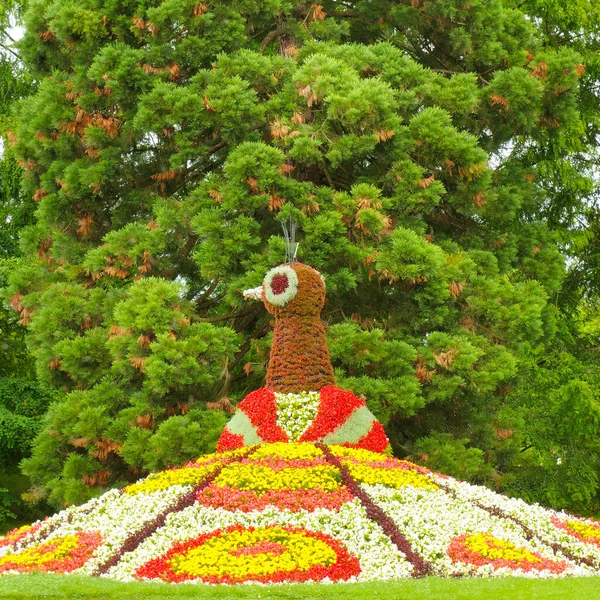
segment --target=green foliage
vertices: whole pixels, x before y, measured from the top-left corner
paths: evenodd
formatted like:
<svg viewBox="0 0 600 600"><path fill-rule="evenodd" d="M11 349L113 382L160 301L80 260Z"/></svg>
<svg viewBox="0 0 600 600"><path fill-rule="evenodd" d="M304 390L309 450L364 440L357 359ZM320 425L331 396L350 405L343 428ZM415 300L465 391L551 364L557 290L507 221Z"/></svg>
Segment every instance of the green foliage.
<svg viewBox="0 0 600 600"><path fill-rule="evenodd" d="M0 527L4 528L4 523L9 522L17 516L14 513L10 511L9 507L14 503L14 498L11 497L8 489L4 488L0 488Z"/></svg>
<svg viewBox="0 0 600 600"><path fill-rule="evenodd" d="M30 447L41 426L40 417L44 415L51 401L57 398L57 394L51 390L42 388L34 383L10 378L2 377L0 381L0 466L5 470L14 466L20 459L29 454Z"/></svg>
<svg viewBox="0 0 600 600"><path fill-rule="evenodd" d="M432 469L461 479L479 482L484 481L489 475L490 467L486 463L483 451L478 448L467 448L468 439L455 439L450 434L434 432L432 435L419 439L413 448L416 458L421 462L427 463Z"/></svg>
<svg viewBox="0 0 600 600"><path fill-rule="evenodd" d="M17 467L21 459L30 455L32 445L42 426L42 418L50 403L58 398L58 394L31 381L21 380L11 377L0 377L0 531L6 531L12 527L41 517L48 508L45 504L35 507L28 506L21 501L20 496L32 483L17 472Z"/></svg>
<svg viewBox="0 0 600 600"><path fill-rule="evenodd" d="M587 45L570 48L553 41L535 19L499 0L412 2L323 2L320 8L295 1L127 4L34 0L19 51L40 88L18 106L15 151L25 169L24 196L35 200L35 222L21 231L22 257L10 275L10 298L27 326L40 380L68 393L50 408L25 468L39 495L58 505L82 500L153 470L212 448L226 415L220 411L261 385L270 342L270 320L261 306L244 304L241 291L259 284L267 270L285 257L279 221L293 217L301 233L299 258L323 272L329 292L324 314L338 383L364 395L390 434L395 451L451 473L558 506L593 510L599 497L595 454L597 382L589 352L596 339L571 299L583 279L566 270L566 254L583 256L593 248L574 228L575 217L586 213L594 182L569 166L592 150L592 114L582 94ZM552 361L558 352L576 376L558 375ZM563 486L526 485L550 472ZM593 286L589 286L584 314L596 314ZM574 28L571 17L559 17L565 31ZM549 431L550 415L565 425ZM594 263L571 260L574 270ZM524 3L532 15L541 3Z"/></svg>
<svg viewBox="0 0 600 600"><path fill-rule="evenodd" d="M532 361L529 377L518 385L509 398L507 410L527 416L515 434L521 438L519 453L510 457L503 483L508 490L527 499L557 506L569 506L576 510L587 510L590 505L597 507L594 491L598 485L598 472L595 467L600 459L600 445L598 435L600 420L600 371L576 360L572 355L558 351L545 357L541 365ZM519 469L510 469L511 463L518 463Z"/></svg>

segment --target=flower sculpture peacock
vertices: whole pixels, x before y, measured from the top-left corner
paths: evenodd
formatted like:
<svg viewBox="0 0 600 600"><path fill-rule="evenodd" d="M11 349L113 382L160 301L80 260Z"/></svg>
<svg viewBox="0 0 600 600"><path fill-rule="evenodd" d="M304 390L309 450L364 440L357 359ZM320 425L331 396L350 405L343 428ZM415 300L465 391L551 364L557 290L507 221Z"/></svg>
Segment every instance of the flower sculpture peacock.
<svg viewBox="0 0 600 600"><path fill-rule="evenodd" d="M320 313L325 300L325 287L319 272L296 261L270 270L262 286L248 294L263 301L277 321L265 387L246 396L222 434L217 452L172 469L156 473L124 488L111 490L83 505L70 507L44 520L9 532L0 541L0 574L33 572L76 573L119 579L220 584L382 580L426 576L508 576L551 577L600 574L600 522L528 504L391 457L386 433L359 397L335 386Z"/></svg>
<svg viewBox="0 0 600 600"><path fill-rule="evenodd" d="M383 427L368 409L364 401L351 392L336 387L323 324L319 316L325 302L325 284L321 275L314 269L302 263L297 262L278 266L267 273L262 286L246 292L246 297L263 300L266 308L276 319L273 342L267 373L266 386L249 394L238 406L236 413L226 427L219 441L218 450L228 450L259 443L284 442L319 442L383 452L390 449L389 442Z"/></svg>

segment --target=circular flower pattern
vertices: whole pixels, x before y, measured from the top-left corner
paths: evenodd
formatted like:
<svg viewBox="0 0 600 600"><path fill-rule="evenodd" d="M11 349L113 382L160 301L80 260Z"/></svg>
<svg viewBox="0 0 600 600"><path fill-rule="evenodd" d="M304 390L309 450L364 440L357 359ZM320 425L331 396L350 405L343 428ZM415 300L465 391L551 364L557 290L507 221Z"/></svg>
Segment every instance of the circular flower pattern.
<svg viewBox="0 0 600 600"><path fill-rule="evenodd" d="M544 558L538 553L529 551L525 548L519 548L512 542L494 537L486 533L478 533L474 534L467 534L455 537L451 542L447 551L448 556L454 561L458 561L478 567L490 564L495 569L506 568L525 571L547 571L557 574L565 570L569 565L563 561L555 561Z"/></svg>
<svg viewBox="0 0 600 600"><path fill-rule="evenodd" d="M35 545L22 551L0 558L0 573L9 572L14 572L26 573L36 571L64 573L69 573L83 566L93 555L95 550L102 543L102 536L96 532L80 532L74 535L56 537L44 543Z"/></svg>
<svg viewBox="0 0 600 600"><path fill-rule="evenodd" d="M263 282L264 295L268 302L278 307L283 307L289 303L296 295L298 291L298 276L294 270L289 266L285 265L281 265L270 270L266 275Z"/></svg>
<svg viewBox="0 0 600 600"><path fill-rule="evenodd" d="M243 527L238 525L199 536L190 540L173 544L167 553L142 565L135 573L137 579L159 579L169 582L197 580L208 583L240 583L250 581L265 583L288 581L316 581L327 578L333 581L346 580L361 573L358 559L350 554L341 543L328 535L299 528L274 526L261 528Z"/></svg>

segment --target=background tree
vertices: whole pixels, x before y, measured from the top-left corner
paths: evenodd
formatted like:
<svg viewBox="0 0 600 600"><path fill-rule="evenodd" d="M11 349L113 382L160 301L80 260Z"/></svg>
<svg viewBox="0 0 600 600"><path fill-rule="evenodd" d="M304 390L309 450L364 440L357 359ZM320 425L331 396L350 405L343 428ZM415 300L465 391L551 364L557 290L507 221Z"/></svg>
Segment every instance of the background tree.
<svg viewBox="0 0 600 600"><path fill-rule="evenodd" d="M32 443L41 428L41 419L52 400L59 398L56 392L38 385L35 380L34 362L26 344L24 328L18 324L19 318L11 308L2 304L0 308L0 531L39 518L49 509L44 503L34 507L21 501L21 494L31 486L31 481L20 473L18 467L20 460L29 455ZM18 239L20 229L34 222L34 205L22 192L20 183L22 172L12 151L6 147L6 131L11 128L14 120L11 109L14 102L32 92L33 84L19 63L15 41L11 33L21 17L23 4L19 2L3 3L0 13L0 133L2 141L2 150L0 158L0 290L6 286L8 275L15 266L19 250Z"/></svg>
<svg viewBox="0 0 600 600"><path fill-rule="evenodd" d="M268 268L285 259L279 221L293 217L302 231L299 259L321 270L328 285L328 303L324 312L338 383L366 396L372 410L386 424L396 452L457 475L559 506L591 511L597 503L598 370L575 357L565 345L587 322L564 318L559 298L566 277L565 258L573 233L562 213L581 214L594 187L589 177L569 170L570 158L585 156L592 144L579 82L586 71L581 54L571 47L550 43L536 22L500 0L306 2L128 2L46 0L32 4L21 49L23 60L39 81L39 92L21 103L13 141L25 172L25 194L36 203L35 223L22 232L23 257L11 275L10 301L28 328L38 376L44 384L68 391L64 400L51 406L31 459L23 464L39 495L58 505L82 501L106 488L211 448L233 402L262 384L270 339L270 320L261 307L243 304L241 290L258 285Z"/></svg>

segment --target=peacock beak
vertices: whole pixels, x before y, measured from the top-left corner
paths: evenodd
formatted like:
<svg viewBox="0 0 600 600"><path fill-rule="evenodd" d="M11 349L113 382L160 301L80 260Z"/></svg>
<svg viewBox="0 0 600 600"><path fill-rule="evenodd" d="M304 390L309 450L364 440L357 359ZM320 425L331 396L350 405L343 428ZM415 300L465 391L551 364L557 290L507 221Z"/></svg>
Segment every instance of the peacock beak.
<svg viewBox="0 0 600 600"><path fill-rule="evenodd" d="M262 285L255 288L244 290L243 295L244 299L246 300L250 299L258 301L263 301L263 287Z"/></svg>

